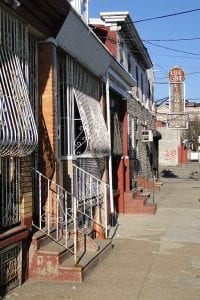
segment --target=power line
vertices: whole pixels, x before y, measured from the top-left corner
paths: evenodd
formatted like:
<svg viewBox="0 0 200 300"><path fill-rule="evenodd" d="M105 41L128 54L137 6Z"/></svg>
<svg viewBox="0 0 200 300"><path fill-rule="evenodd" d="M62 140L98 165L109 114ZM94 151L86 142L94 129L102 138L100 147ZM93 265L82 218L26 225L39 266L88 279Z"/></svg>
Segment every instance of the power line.
<svg viewBox="0 0 200 300"><path fill-rule="evenodd" d="M169 39L142 39L143 42L174 42L183 41L187 41L200 40L200 37L196 37L192 38L185 38Z"/></svg>
<svg viewBox="0 0 200 300"><path fill-rule="evenodd" d="M151 53L157 56L161 56L172 57L174 58L175 57L183 59L195 59L199 60L199 58L197 57L190 57L192 56L188 57L190 56L175 55L169 55L165 54L157 53L151 51Z"/></svg>
<svg viewBox="0 0 200 300"><path fill-rule="evenodd" d="M134 21L135 22L129 22L131 23L135 23L133 24L137 23L149 21L154 20L165 18L171 17L179 15L181 15L194 12L199 11L200 11L200 8L196 8L198 9L194 9L180 12L169 14L155 17L143 19Z"/></svg>
<svg viewBox="0 0 200 300"><path fill-rule="evenodd" d="M160 69L164 71L163 73L165 74L169 74L167 73L169 72L160 65L161 64L155 63Z"/></svg>
<svg viewBox="0 0 200 300"><path fill-rule="evenodd" d="M196 53L190 52L185 51L171 48L159 45L146 40L144 40L144 42L160 48L166 49L171 51L187 54L195 56L200 56L200 53ZM111 43L116 44L118 43L119 45L120 43L117 39L111 38L108 36L107 37L99 36L99 38L104 38L105 40L105 38L111 42ZM128 40L127 38L127 40L125 39L122 40L123 42ZM133 40L134 39L129 39L129 40Z"/></svg>
<svg viewBox="0 0 200 300"><path fill-rule="evenodd" d="M147 42L146 43L150 44L157 47L165 49L172 51L181 53L188 54L196 56L200 56L200 53L196 53L190 52L185 51L171 48L163 46L150 42L145 41Z"/></svg>

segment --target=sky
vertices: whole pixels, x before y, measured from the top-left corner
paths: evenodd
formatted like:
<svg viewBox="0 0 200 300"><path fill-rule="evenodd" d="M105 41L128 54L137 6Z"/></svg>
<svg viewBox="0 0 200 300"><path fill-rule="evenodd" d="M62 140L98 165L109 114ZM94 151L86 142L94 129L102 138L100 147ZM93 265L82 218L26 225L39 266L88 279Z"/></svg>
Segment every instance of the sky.
<svg viewBox="0 0 200 300"><path fill-rule="evenodd" d="M186 99L200 102L200 10L194 12L153 20L135 23L135 26L144 44L148 51L152 61L155 77L155 98L158 102L161 99L169 96L168 77L168 72L175 66L179 66L185 71L185 81ZM119 11L128 11L132 21L139 21L145 19L183 12L198 9L200 9L200 3L196 0L169 0L165 1L161 0L122 0L89 0L89 17L96 18L100 16L100 12ZM154 40L176 40L174 41L152 41ZM167 49L162 47L174 49L174 50ZM152 43L157 45L149 44Z"/></svg>

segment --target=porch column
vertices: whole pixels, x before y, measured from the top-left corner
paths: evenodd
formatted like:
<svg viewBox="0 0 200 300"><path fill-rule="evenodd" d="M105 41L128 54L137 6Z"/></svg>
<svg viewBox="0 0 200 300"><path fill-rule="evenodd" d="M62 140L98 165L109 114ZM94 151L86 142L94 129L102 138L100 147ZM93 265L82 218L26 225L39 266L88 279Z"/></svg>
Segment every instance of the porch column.
<svg viewBox="0 0 200 300"><path fill-rule="evenodd" d="M39 168L40 172L41 172L48 177L56 181L56 170L57 148L56 140L57 134L56 117L57 119L56 102L56 97L57 89L56 91L57 80L56 76L57 70L56 61L56 45L52 42L47 41L43 43L39 44L38 53L38 74L39 106Z"/></svg>
<svg viewBox="0 0 200 300"><path fill-rule="evenodd" d="M59 183L59 166L58 162L57 139L58 134L57 131L57 56L56 45L52 39L39 44L38 50L38 80L39 102L38 108L39 118L39 126L38 167L39 171L54 182ZM42 186L42 201L41 206L46 208L46 212L50 213L46 215L47 222L50 222L49 215L53 215L56 214L56 189L55 184L51 183L50 186ZM36 218L39 216L38 205L36 202L35 206ZM49 193L52 189L55 193Z"/></svg>
<svg viewBox="0 0 200 300"><path fill-rule="evenodd" d="M130 163L128 151L128 119L127 110L125 107L125 113L123 121L123 138L122 136L123 143L123 153L125 173L125 192L129 192L130 190Z"/></svg>

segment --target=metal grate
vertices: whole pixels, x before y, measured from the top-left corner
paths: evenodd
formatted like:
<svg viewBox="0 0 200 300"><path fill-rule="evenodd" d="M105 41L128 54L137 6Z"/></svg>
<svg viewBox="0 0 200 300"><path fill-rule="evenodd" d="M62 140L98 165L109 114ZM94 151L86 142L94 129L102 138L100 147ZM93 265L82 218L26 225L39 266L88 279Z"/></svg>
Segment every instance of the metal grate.
<svg viewBox="0 0 200 300"><path fill-rule="evenodd" d="M1 229L14 225L19 222L19 209L20 187L19 183L20 179L19 177L20 171L20 164L19 159L15 158L0 158L0 205L1 212L0 225L0 229Z"/></svg>
<svg viewBox="0 0 200 300"><path fill-rule="evenodd" d="M99 99L99 83L98 79L90 73L84 68L69 56L64 57L60 57L59 70L58 76L59 102L59 109L60 115L59 122L61 146L60 153L63 158L69 155L79 155L85 152L87 148L87 138L85 134L82 121L80 115L79 109L75 100L74 89L80 91L85 95L93 99Z"/></svg>
<svg viewBox="0 0 200 300"><path fill-rule="evenodd" d="M28 88L29 77L28 58L30 48L30 43L28 31L28 26L7 11L0 8L0 76L1 80L0 81L0 156L22 156L30 154L35 148L37 144L37 131L35 122L30 103L29 91L31 92L30 87Z"/></svg>
<svg viewBox="0 0 200 300"><path fill-rule="evenodd" d="M21 284L21 242L15 244L4 249L0 251L0 297L4 293Z"/></svg>

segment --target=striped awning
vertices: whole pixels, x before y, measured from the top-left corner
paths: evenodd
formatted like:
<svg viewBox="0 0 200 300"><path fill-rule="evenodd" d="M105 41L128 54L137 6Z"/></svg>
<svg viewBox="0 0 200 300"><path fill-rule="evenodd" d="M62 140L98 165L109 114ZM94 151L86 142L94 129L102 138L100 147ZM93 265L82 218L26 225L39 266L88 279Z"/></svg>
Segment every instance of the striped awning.
<svg viewBox="0 0 200 300"><path fill-rule="evenodd" d="M37 130L28 94L27 84L25 81L19 57L15 54L0 45L0 156L12 156L19 157L29 155L36 147L38 140Z"/></svg>
<svg viewBox="0 0 200 300"><path fill-rule="evenodd" d="M97 155L108 155L111 149L110 145L108 132L99 102L92 97L89 96L78 90L74 89L74 92L79 112L83 126L84 131L86 136L87 144L87 152Z"/></svg>

